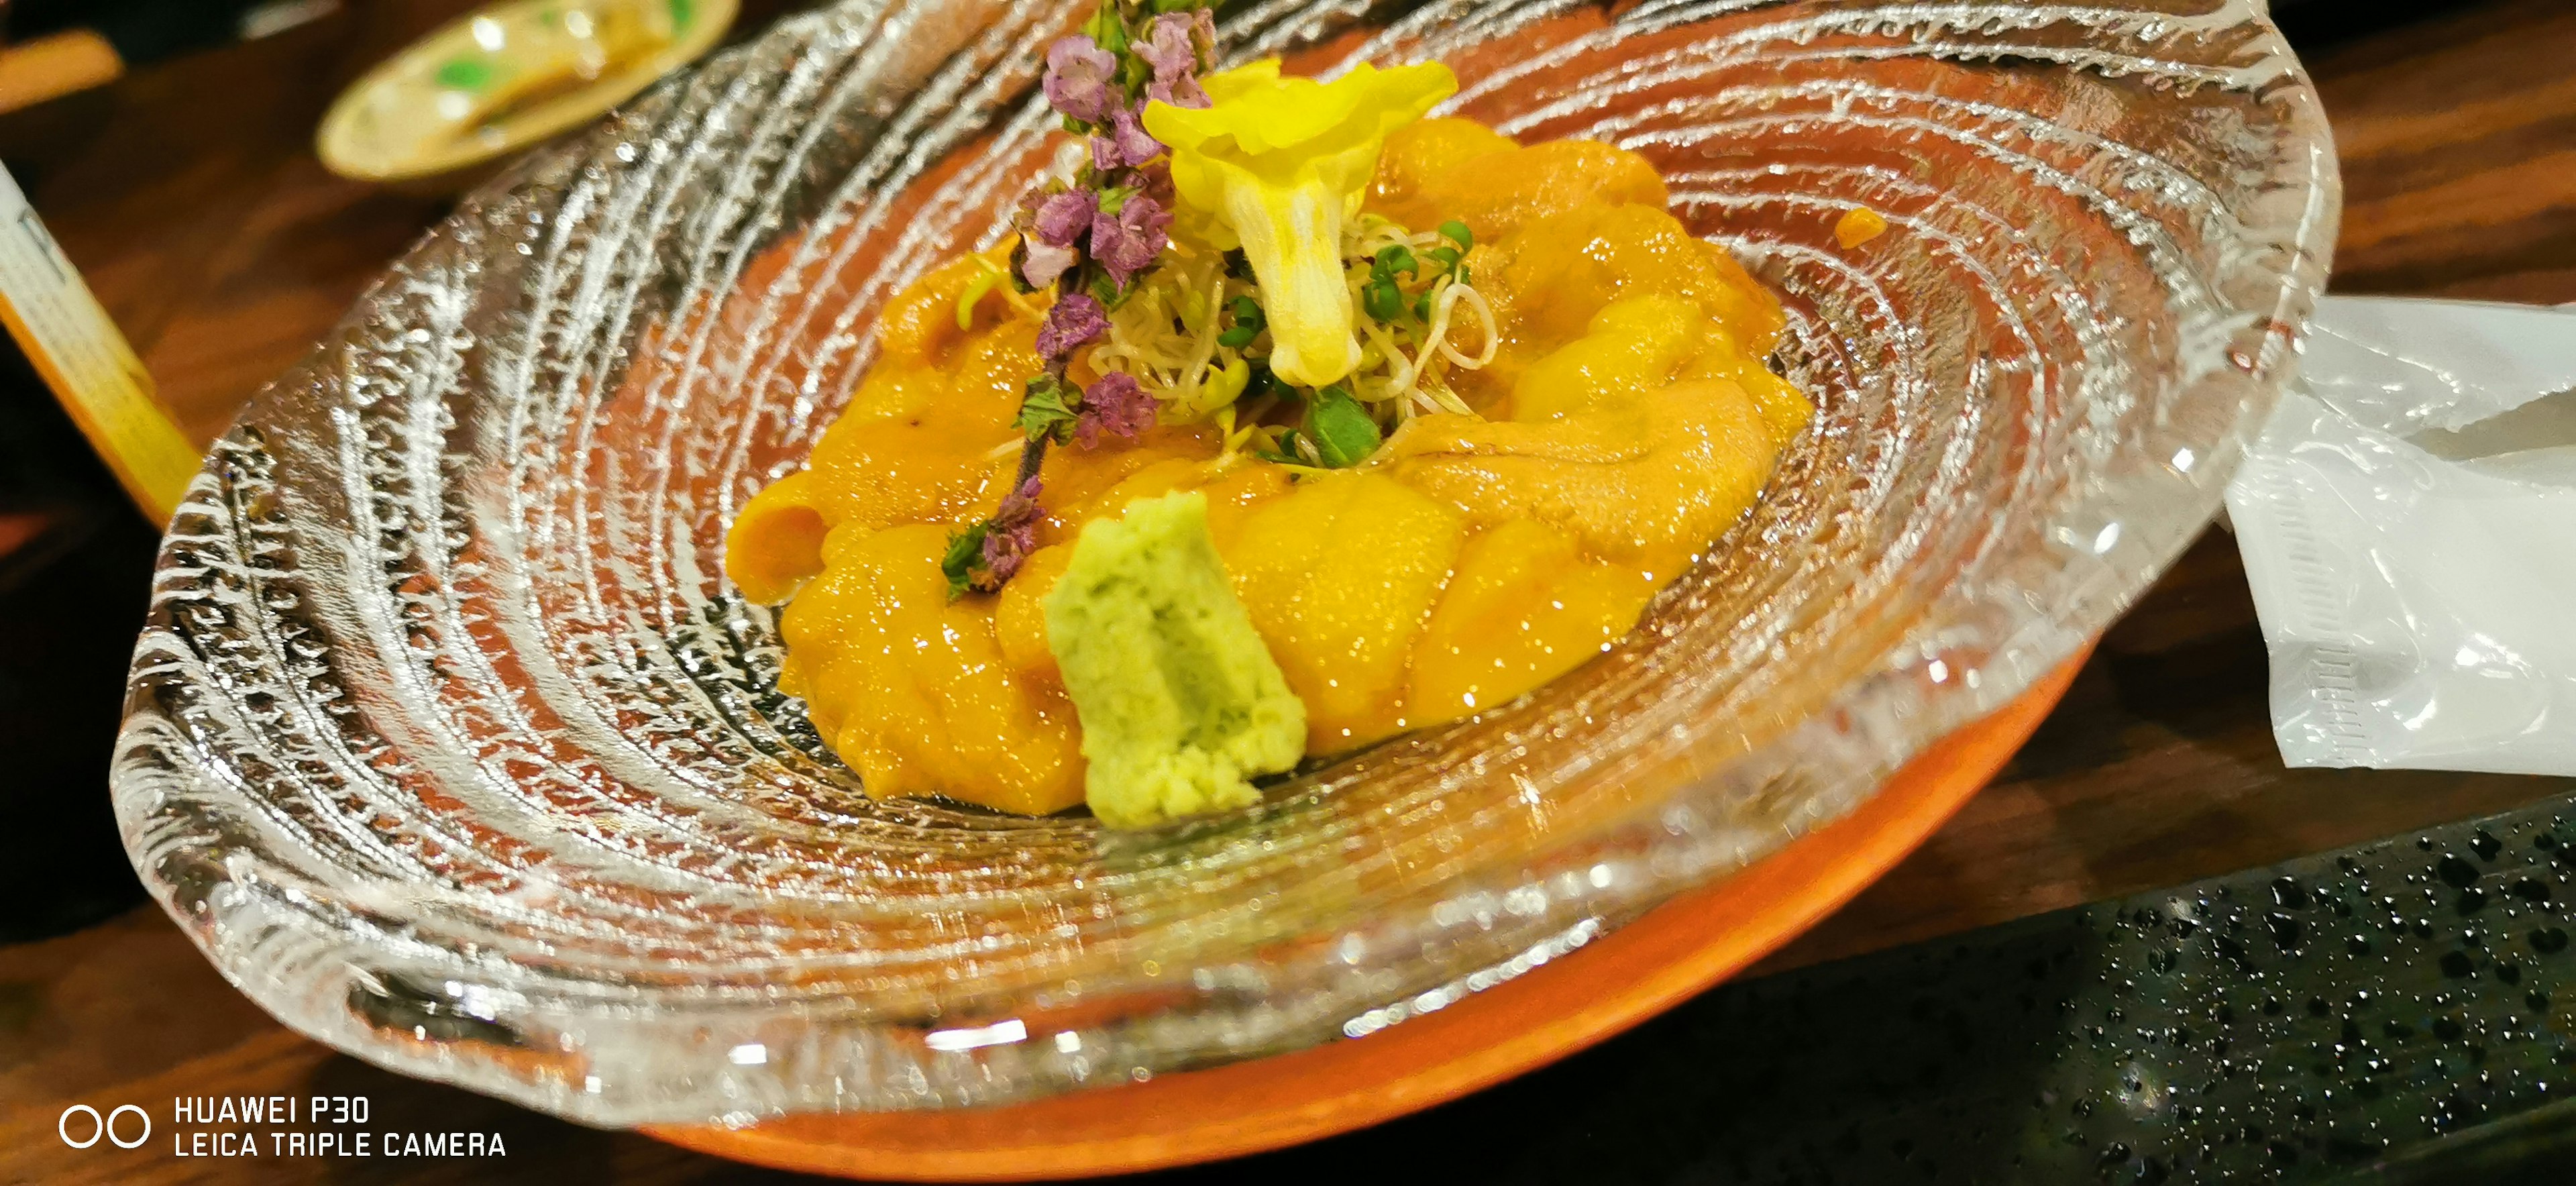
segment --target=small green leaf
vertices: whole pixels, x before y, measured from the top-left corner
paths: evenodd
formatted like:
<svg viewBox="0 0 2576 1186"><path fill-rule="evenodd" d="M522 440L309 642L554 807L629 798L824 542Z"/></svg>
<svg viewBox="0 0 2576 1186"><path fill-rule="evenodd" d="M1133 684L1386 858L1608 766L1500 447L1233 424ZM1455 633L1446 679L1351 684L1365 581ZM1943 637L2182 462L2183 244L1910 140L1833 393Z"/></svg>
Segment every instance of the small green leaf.
<svg viewBox="0 0 2576 1186"><path fill-rule="evenodd" d="M1363 302L1368 315L1379 322L1391 322L1401 315L1404 307L1403 294L1391 280L1380 278L1369 283L1363 290Z"/></svg>
<svg viewBox="0 0 2576 1186"><path fill-rule="evenodd" d="M1330 468L1344 468L1357 464L1375 452L1384 439L1377 423L1364 407L1340 386L1332 386L1319 390L1306 409L1305 430L1323 464Z"/></svg>
<svg viewBox="0 0 2576 1186"><path fill-rule="evenodd" d="M949 601L957 600L973 587L975 575L983 567L982 550L990 529L989 522L979 522L952 535L940 566L947 580Z"/></svg>
<svg viewBox="0 0 2576 1186"><path fill-rule="evenodd" d="M1426 323L1431 320L1431 293L1426 291L1415 298L1413 311L1416 318Z"/></svg>
<svg viewBox="0 0 2576 1186"><path fill-rule="evenodd" d="M1249 296L1238 295L1227 302L1226 309L1233 322L1232 326L1218 336L1219 344L1238 349L1250 344L1266 327L1266 314L1259 304Z"/></svg>
<svg viewBox="0 0 2576 1186"><path fill-rule="evenodd" d="M1419 263L1409 248L1401 244L1390 244L1380 249L1376 255L1373 273L1381 279L1390 279L1398 272L1419 276Z"/></svg>
<svg viewBox="0 0 2576 1186"><path fill-rule="evenodd" d="M1440 270L1445 271L1454 268L1462 257L1460 252L1453 247L1443 246L1429 250L1425 254L1438 263Z"/></svg>
<svg viewBox="0 0 2576 1186"><path fill-rule="evenodd" d="M1462 253L1473 248L1474 240L1471 229L1461 221L1452 220L1442 223L1437 229L1440 235L1458 244L1458 249Z"/></svg>
<svg viewBox="0 0 2576 1186"><path fill-rule="evenodd" d="M1239 349L1250 344L1266 327L1266 314L1257 301L1247 295L1238 295L1227 302L1226 309L1234 324L1218 336L1218 344Z"/></svg>
<svg viewBox="0 0 2576 1186"><path fill-rule="evenodd" d="M1105 51L1114 55L1122 53L1127 47L1128 41L1124 22L1116 12L1114 6L1104 5L1089 23L1084 31Z"/></svg>
<svg viewBox="0 0 2576 1186"><path fill-rule="evenodd" d="M1028 382L1014 425L1029 441L1050 435L1060 444L1071 439L1077 416L1079 399L1063 381L1042 374Z"/></svg>

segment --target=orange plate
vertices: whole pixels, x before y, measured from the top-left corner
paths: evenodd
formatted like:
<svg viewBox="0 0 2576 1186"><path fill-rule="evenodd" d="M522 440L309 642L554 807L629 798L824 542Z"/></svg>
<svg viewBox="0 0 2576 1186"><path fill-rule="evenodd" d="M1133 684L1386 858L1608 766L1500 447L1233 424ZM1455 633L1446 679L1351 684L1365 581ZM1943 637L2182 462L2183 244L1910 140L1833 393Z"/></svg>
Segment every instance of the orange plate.
<svg viewBox="0 0 2576 1186"><path fill-rule="evenodd" d="M1573 1054L1650 1018L1765 956L1836 909L1918 846L1998 771L2058 701L2084 659L2080 654L2004 709L1949 736L1907 765L1857 811L1727 880L1675 898L1577 952L1458 1003L1360 1040L1336 1042L1285 1055L991 1109L794 1116L750 1128L652 1127L647 1134L687 1148L764 1166L854 1178L954 1181L1033 1180L1145 1171L1262 1152L1369 1126L1450 1100Z"/></svg>

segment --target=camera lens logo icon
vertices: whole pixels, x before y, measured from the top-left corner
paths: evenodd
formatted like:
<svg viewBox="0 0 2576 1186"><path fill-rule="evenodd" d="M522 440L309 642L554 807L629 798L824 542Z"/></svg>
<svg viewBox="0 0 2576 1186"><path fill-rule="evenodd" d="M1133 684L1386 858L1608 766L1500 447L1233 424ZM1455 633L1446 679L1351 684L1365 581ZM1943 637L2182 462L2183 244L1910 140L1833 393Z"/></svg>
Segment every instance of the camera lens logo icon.
<svg viewBox="0 0 2576 1186"><path fill-rule="evenodd" d="M151 1121L143 1108L130 1104L117 1106L104 1115L88 1104L75 1104L65 1109L58 1118L57 1133L65 1145L77 1149L91 1148L103 1139L119 1148L132 1149L140 1147L150 1137ZM139 1123L139 1129L129 1141L120 1131L120 1121L126 1113L132 1113ZM76 1139L75 1133L85 1131L86 1135ZM85 1124L74 1117L85 1117Z"/></svg>

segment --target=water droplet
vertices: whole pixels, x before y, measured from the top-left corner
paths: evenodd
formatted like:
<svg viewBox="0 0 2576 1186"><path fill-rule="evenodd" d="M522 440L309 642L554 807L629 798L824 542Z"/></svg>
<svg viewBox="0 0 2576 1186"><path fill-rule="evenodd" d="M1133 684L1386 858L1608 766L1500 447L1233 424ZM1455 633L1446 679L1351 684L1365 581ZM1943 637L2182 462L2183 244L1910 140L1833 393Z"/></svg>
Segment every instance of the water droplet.
<svg viewBox="0 0 2576 1186"><path fill-rule="evenodd" d="M2551 897L2551 890L2547 883L2535 878L2526 876L2518 879L2513 883L2509 891L2516 897L2534 903L2547 903Z"/></svg>
<svg viewBox="0 0 2576 1186"><path fill-rule="evenodd" d="M2456 854L2445 854L2436 865L2436 873L2446 883L2456 888L2467 888L2474 885L2480 876L2480 871L2466 860Z"/></svg>
<svg viewBox="0 0 2576 1186"><path fill-rule="evenodd" d="M2454 951L2445 954L2439 962L2440 969L2447 978L2462 978L2471 975L2475 968L2474 961L2464 952Z"/></svg>
<svg viewBox="0 0 2576 1186"><path fill-rule="evenodd" d="M2276 911L2265 915L2265 925L2276 945L2284 951L2289 951L2298 947L2303 939L2304 925L2287 914Z"/></svg>
<svg viewBox="0 0 2576 1186"><path fill-rule="evenodd" d="M2471 846L2481 859L2491 861L2500 853L2502 846L2500 841L2486 830L2482 829L2475 833Z"/></svg>
<svg viewBox="0 0 2576 1186"><path fill-rule="evenodd" d="M2287 909L2301 909L2309 904L2309 897L2306 891L2295 879L2286 876L2277 879L2271 883L2271 893L2276 904Z"/></svg>
<svg viewBox="0 0 2576 1186"><path fill-rule="evenodd" d="M2543 954L2554 954L2566 949L2569 941L2567 933L2559 927L2551 926L2533 930L2528 937L2528 942L2537 951Z"/></svg>
<svg viewBox="0 0 2576 1186"><path fill-rule="evenodd" d="M2461 890L2456 902L2456 910L2463 915L2472 915L2483 909L2489 900L2483 890L2473 887Z"/></svg>

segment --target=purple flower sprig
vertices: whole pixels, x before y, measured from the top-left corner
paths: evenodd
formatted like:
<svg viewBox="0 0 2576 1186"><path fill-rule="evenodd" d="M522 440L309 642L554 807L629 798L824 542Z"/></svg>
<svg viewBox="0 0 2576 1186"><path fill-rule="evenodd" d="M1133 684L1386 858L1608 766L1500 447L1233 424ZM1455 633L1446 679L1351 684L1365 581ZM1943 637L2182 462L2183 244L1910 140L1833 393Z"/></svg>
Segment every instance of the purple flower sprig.
<svg viewBox="0 0 2576 1186"><path fill-rule="evenodd" d="M1105 436L1134 441L1153 425L1160 403L1143 389L1141 382L1126 372L1110 371L1086 388L1077 390L1071 382L1043 376L1030 381L1014 424L1031 442L1074 443L1086 449L1096 447Z"/></svg>
<svg viewBox="0 0 2576 1186"><path fill-rule="evenodd" d="M941 564L952 602L971 589L995 590L1016 574L1036 545L1036 528L1044 513L1037 503L1042 484L1033 476L1022 482L1002 500L994 515L951 536Z"/></svg>
<svg viewBox="0 0 2576 1186"><path fill-rule="evenodd" d="M1087 31L1059 38L1047 50L1041 90L1068 130L1087 136L1089 163L1075 178L1050 185L1024 202L1018 224L1022 237L1016 274L1032 290L1055 284L1089 258L1101 261L1113 303L1168 244L1172 205L1166 147L1143 129L1141 116L1149 100L1202 108L1210 102L1198 78L1214 59L1214 21L1205 7L1145 15L1148 5L1134 0L1107 0Z"/></svg>
<svg viewBox="0 0 2576 1186"><path fill-rule="evenodd" d="M1025 198L1014 221L1021 235L1012 266L1013 279L1031 291L1053 286L1057 296L1038 332L1036 346L1046 370L1027 384L1016 423L1026 438L1010 493L993 516L956 534L943 563L953 599L971 588L996 589L1016 572L1033 544L1040 469L1050 443L1097 447L1106 438L1136 441L1158 416L1160 404L1133 375L1110 370L1084 390L1066 380L1075 353L1109 334L1109 316L1168 248L1175 202L1166 147L1143 129L1141 116L1148 101L1203 108L1211 102L1198 78L1215 63L1214 23L1208 7L1163 0L1104 0L1084 31L1056 39L1045 52L1041 91L1068 131L1085 136L1089 161L1073 178L1051 182Z"/></svg>

